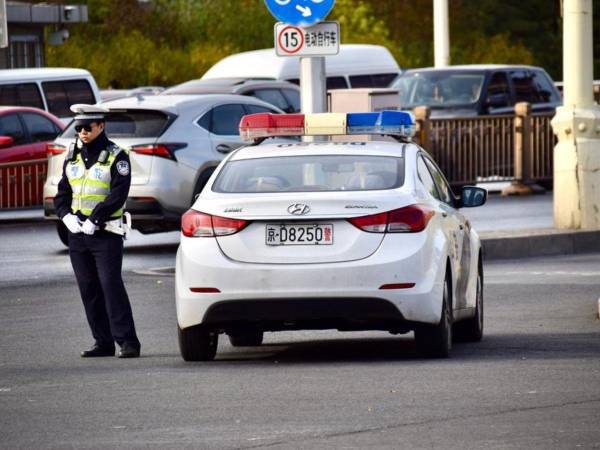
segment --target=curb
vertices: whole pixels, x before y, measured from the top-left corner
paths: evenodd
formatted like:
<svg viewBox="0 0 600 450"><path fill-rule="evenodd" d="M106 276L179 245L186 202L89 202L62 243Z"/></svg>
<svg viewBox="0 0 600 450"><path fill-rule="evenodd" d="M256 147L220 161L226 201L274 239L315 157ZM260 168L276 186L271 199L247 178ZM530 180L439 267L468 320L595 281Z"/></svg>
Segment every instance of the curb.
<svg viewBox="0 0 600 450"><path fill-rule="evenodd" d="M6 210L0 211L0 225L11 224L36 223L42 222L46 222L44 214L44 210L40 208L33 209L28 209Z"/></svg>
<svg viewBox="0 0 600 450"><path fill-rule="evenodd" d="M484 232L480 233L484 254L486 260L511 259L547 256L576 254L600 252L600 230L585 230L579 231L550 229L537 229Z"/></svg>

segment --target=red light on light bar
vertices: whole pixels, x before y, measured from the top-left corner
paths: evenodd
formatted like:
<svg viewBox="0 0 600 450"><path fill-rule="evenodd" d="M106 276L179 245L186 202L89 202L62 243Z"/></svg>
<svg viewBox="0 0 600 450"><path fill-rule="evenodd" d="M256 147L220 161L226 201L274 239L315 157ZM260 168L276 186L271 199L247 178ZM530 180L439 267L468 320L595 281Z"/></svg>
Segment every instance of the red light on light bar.
<svg viewBox="0 0 600 450"><path fill-rule="evenodd" d="M400 289L404 289L413 288L415 285L415 283L394 283L390 284L386 284L382 285L379 289L383 290Z"/></svg>
<svg viewBox="0 0 600 450"><path fill-rule="evenodd" d="M278 136L298 136L304 134L304 114L281 114L259 113L243 116L239 124L240 136L245 140L250 140L263 137Z"/></svg>
<svg viewBox="0 0 600 450"><path fill-rule="evenodd" d="M191 290L189 291L196 293L219 293L221 292L219 289L211 287L193 287L189 289Z"/></svg>

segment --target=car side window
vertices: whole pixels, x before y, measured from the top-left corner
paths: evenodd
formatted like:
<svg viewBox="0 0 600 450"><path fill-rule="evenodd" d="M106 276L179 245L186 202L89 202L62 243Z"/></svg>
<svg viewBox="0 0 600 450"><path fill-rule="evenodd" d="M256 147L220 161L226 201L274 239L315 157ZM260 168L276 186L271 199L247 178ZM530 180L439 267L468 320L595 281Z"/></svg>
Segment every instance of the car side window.
<svg viewBox="0 0 600 450"><path fill-rule="evenodd" d="M452 192L450 187L445 178L441 172L433 162L428 158L424 158L428 168L440 193L440 197L442 201L454 207L454 200Z"/></svg>
<svg viewBox="0 0 600 450"><path fill-rule="evenodd" d="M255 97L268 103L273 105L286 112L292 112L288 109L291 108L286 99L283 95L278 89L269 88L267 89L257 89L249 94Z"/></svg>
<svg viewBox="0 0 600 450"><path fill-rule="evenodd" d="M531 71L533 82L536 87L539 97L542 102L559 102L560 98L556 94L556 92L552 85L552 83L548 77L544 72L540 71Z"/></svg>
<svg viewBox="0 0 600 450"><path fill-rule="evenodd" d="M23 119L33 142L39 142L50 141L54 139L60 130L54 123L42 115L34 113L20 113Z"/></svg>
<svg viewBox="0 0 600 450"><path fill-rule="evenodd" d="M278 112L262 106L246 104L247 105L244 105L247 110L247 114L265 113L278 114Z"/></svg>
<svg viewBox="0 0 600 450"><path fill-rule="evenodd" d="M432 196L439 200L440 196L437 189L434 181L423 159L423 157L419 156L417 162L417 170L419 178L425 187Z"/></svg>
<svg viewBox="0 0 600 450"><path fill-rule="evenodd" d="M20 120L16 114L11 114L4 116L0 117L0 136L8 136L12 137L14 141L14 145L20 145L26 143L25 133Z"/></svg>
<svg viewBox="0 0 600 450"><path fill-rule="evenodd" d="M39 90L37 84L33 83L21 83L23 84L0 85L0 105L24 106L37 107L35 108L45 109L43 101Z"/></svg>
<svg viewBox="0 0 600 450"><path fill-rule="evenodd" d="M282 89L282 92L285 97L290 105L291 111L289 112L299 112L301 109L300 97L300 93L296 90L290 89Z"/></svg>
<svg viewBox="0 0 600 450"><path fill-rule="evenodd" d="M492 75L489 83L487 91L487 99L492 101L497 100L494 104L495 107L509 106L510 102L510 90L507 77L504 72L497 72ZM506 98L504 102L499 101L502 97Z"/></svg>
<svg viewBox="0 0 600 450"><path fill-rule="evenodd" d="M348 85L345 78L341 76L336 76L338 77L327 77L326 82L326 88L327 90L334 89L347 89Z"/></svg>
<svg viewBox="0 0 600 450"><path fill-rule="evenodd" d="M60 117L65 117L75 115L70 110L70 105L79 103L92 104L96 102L93 92L87 80L70 80L68 81L61 81L43 82L42 85L48 104L48 110L53 114Z"/></svg>
<svg viewBox="0 0 600 450"><path fill-rule="evenodd" d="M536 103L540 102L538 90L534 83L530 72L525 70L517 70L511 72L511 77L515 92L515 98L516 102L523 102Z"/></svg>
<svg viewBox="0 0 600 450"><path fill-rule="evenodd" d="M219 135L239 135L239 124L241 119L246 113L242 104L227 104L216 106L212 111L212 115L210 127L210 132Z"/></svg>

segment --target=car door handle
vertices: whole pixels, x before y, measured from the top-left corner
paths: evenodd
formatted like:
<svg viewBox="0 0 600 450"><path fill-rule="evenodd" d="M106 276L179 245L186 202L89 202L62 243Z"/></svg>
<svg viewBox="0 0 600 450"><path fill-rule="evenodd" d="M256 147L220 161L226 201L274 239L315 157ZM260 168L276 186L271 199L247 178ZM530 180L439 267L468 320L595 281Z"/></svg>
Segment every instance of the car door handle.
<svg viewBox="0 0 600 450"><path fill-rule="evenodd" d="M220 144L216 146L216 150L219 152L224 153L229 153L232 149L233 148L228 145L224 144Z"/></svg>

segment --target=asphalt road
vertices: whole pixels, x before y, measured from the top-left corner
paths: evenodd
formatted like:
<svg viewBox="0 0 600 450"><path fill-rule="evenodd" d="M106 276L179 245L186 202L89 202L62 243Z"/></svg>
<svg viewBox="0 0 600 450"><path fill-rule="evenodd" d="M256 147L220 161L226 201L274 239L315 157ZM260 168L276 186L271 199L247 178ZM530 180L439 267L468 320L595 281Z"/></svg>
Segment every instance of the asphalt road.
<svg viewBox="0 0 600 450"><path fill-rule="evenodd" d="M78 293L72 279L67 255L48 226L13 226L0 228L0 448L126 448L277 449L500 448L600 448L600 322L595 317L600 289L600 258L599 254L486 263L485 336L481 343L456 345L448 360L428 360L417 357L411 335L395 337L385 333L339 333L334 331L267 333L264 346L246 349L232 348L222 336L216 361L205 363L186 363L180 358L177 345L172 273L143 275L149 269L173 265L177 236L136 237L126 245L125 276L142 345L142 357L133 361L115 358L81 359L78 352L91 343Z"/></svg>

